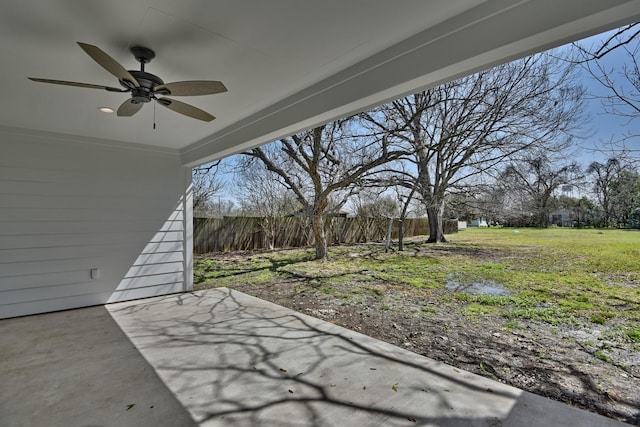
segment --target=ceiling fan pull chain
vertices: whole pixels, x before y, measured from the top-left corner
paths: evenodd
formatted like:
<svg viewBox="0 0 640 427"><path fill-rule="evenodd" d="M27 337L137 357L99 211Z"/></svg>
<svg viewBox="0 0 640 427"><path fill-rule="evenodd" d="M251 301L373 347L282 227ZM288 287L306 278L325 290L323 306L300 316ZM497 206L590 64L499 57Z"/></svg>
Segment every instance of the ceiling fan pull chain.
<svg viewBox="0 0 640 427"><path fill-rule="evenodd" d="M153 114L153 128L155 131L156 127L156 104L154 101L153 106L154 111Z"/></svg>

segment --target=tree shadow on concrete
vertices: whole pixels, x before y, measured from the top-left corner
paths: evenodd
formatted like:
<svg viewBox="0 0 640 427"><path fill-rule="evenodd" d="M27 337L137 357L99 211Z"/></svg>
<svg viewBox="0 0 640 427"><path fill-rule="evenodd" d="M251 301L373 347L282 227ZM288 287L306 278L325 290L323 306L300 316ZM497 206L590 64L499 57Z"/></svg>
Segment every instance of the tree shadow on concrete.
<svg viewBox="0 0 640 427"><path fill-rule="evenodd" d="M413 354L414 361L405 357L409 352L335 326L226 289L215 289L202 293L157 299L111 309L113 316L136 346L199 423L218 425L287 426L364 425L471 425L485 418L488 422L494 419L494 410L456 418L454 409L460 404L455 392L462 389L468 396L492 393L492 398L503 399L505 407L518 396L516 391L505 387L488 392L489 382L461 371L441 374L441 365ZM435 376L427 381L410 381L415 377L426 374ZM181 310L184 306L184 299L189 299L190 310Z"/></svg>
<svg viewBox="0 0 640 427"><path fill-rule="evenodd" d="M409 425L476 426L522 425L520 415L529 418L527 425L549 425L549 413L580 422L581 417L594 416L451 367L377 340L225 288L115 305L110 308L114 318L139 350L196 420L204 425L298 426L365 425L405 426Z"/></svg>

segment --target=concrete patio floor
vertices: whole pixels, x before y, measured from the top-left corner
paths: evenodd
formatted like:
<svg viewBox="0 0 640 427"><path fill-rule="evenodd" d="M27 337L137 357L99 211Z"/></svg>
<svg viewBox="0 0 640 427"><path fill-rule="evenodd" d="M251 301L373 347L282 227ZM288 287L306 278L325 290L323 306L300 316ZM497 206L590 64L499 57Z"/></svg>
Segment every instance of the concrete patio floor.
<svg viewBox="0 0 640 427"><path fill-rule="evenodd" d="M0 321L0 426L275 426L618 426L624 424L495 382L432 360L397 347L241 293L221 288L206 291L175 295Z"/></svg>

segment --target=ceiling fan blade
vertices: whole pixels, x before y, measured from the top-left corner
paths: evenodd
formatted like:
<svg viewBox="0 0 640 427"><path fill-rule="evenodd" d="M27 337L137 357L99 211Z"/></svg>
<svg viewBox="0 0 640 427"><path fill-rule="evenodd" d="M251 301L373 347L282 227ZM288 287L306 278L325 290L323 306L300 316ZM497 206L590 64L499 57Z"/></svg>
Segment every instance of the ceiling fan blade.
<svg viewBox="0 0 640 427"><path fill-rule="evenodd" d="M168 83L154 87L154 91L161 91L164 89L168 90L170 95L177 96L190 96L207 95L220 93L228 91L223 83L219 81L203 81L197 80L195 81L184 81Z"/></svg>
<svg viewBox="0 0 640 427"><path fill-rule="evenodd" d="M171 99L167 98L157 98L158 103L166 107L167 108L176 112L192 118L204 121L209 122L215 119L215 117L208 113L194 106Z"/></svg>
<svg viewBox="0 0 640 427"><path fill-rule="evenodd" d="M79 87L87 88L100 89L109 91L114 92L127 92L126 89L110 87L92 84L59 80L46 79L36 78L29 77L30 80L37 82L56 84L63 85Z"/></svg>
<svg viewBox="0 0 640 427"><path fill-rule="evenodd" d="M132 116L138 112L142 107L144 103L137 103L132 100L134 99L129 99L120 105L117 111L117 116L122 117L128 117Z"/></svg>
<svg viewBox="0 0 640 427"><path fill-rule="evenodd" d="M128 81L136 87L140 86L138 81L121 65L114 59L98 47L88 44L77 42L80 47L100 65L120 80Z"/></svg>

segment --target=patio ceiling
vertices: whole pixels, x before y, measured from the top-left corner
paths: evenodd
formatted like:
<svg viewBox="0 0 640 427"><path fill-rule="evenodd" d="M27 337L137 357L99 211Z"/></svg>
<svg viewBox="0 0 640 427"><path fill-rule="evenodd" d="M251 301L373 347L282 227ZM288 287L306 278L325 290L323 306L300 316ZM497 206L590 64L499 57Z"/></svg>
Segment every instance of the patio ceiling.
<svg viewBox="0 0 640 427"><path fill-rule="evenodd" d="M93 139L145 145L180 152L184 164L193 165L229 154L368 107L472 71L640 19L640 0L521 0L405 0L398 2L375 0L325 0L321 1L265 0L90 0L74 2L62 0L7 0L0 5L0 67L3 84L0 126L71 135L79 140ZM157 56L145 69L168 82L182 80L222 80L230 91L212 96L179 98L214 114L218 119L208 123L187 118L164 108L147 105L131 119L102 113L97 108L107 106L116 109L128 95L95 90L34 83L27 76L118 86L118 81L78 48L76 41L97 45L128 69L139 69L127 48L138 44L154 49Z"/></svg>

